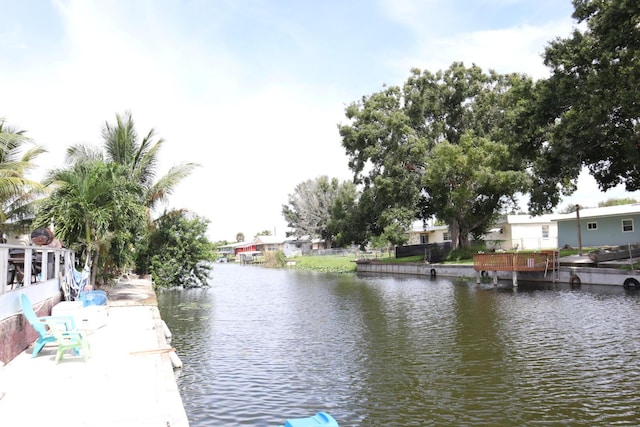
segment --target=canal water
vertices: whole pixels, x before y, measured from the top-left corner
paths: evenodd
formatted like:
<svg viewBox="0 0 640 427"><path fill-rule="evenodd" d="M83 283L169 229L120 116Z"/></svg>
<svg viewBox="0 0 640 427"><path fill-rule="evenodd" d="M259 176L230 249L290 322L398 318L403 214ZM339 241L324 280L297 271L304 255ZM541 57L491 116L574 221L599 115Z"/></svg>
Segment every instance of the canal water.
<svg viewBox="0 0 640 427"><path fill-rule="evenodd" d="M326 274L216 263L210 288L184 291L166 291L158 294L161 314L173 334L172 342L185 366L178 375L179 387L191 426L279 426L288 418L307 417L324 410L334 416L342 426L640 426L640 292L609 286L529 285L525 283L514 289L507 283L498 286L420 277Z"/></svg>

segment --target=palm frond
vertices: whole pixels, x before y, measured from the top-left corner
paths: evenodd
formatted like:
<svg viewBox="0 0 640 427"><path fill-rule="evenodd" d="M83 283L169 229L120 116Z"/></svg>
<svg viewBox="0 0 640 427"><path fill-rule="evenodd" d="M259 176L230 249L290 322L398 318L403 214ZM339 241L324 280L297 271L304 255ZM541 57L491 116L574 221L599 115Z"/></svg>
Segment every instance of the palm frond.
<svg viewBox="0 0 640 427"><path fill-rule="evenodd" d="M101 149L97 147L89 145L81 144L71 145L67 150L66 155L66 160L65 158L67 164L74 164L78 162L89 161L104 160L104 155Z"/></svg>
<svg viewBox="0 0 640 427"><path fill-rule="evenodd" d="M147 194L147 206L153 208L156 203L166 201L168 195L170 195L181 180L190 175L195 168L201 166L196 163L186 163L179 165L173 166L170 170L149 188Z"/></svg>

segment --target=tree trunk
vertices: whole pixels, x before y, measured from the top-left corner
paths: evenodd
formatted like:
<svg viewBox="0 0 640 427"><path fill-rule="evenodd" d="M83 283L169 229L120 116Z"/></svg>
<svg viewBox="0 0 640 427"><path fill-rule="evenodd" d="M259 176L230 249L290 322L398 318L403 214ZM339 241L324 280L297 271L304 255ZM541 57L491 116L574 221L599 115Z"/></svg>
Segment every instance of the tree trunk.
<svg viewBox="0 0 640 427"><path fill-rule="evenodd" d="M470 246L469 235L469 227L465 225L459 225L459 233L458 238L459 240L458 247L463 248L467 248Z"/></svg>
<svg viewBox="0 0 640 427"><path fill-rule="evenodd" d="M91 268L90 281L92 288L95 288L95 286L97 275L98 264L99 254L99 250L95 250L92 255L92 265L89 267Z"/></svg>
<svg viewBox="0 0 640 427"><path fill-rule="evenodd" d="M451 235L452 247L453 250L457 249L459 245L459 238L460 232L459 223L457 219L455 218L451 218L449 226L449 230Z"/></svg>
<svg viewBox="0 0 640 427"><path fill-rule="evenodd" d="M460 222L458 218L451 218L449 226L449 230L451 235L452 245L453 250L460 248L465 248L469 247L470 242L468 237L469 233L468 227Z"/></svg>

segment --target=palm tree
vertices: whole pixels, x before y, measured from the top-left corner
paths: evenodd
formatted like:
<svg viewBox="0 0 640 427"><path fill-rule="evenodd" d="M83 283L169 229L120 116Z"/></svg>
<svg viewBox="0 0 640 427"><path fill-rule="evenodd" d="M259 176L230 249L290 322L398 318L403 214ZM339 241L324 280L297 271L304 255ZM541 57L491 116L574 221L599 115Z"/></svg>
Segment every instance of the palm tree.
<svg viewBox="0 0 640 427"><path fill-rule="evenodd" d="M91 284L95 284L100 258L103 254L103 264L118 265L127 262L126 257L131 256L128 244L131 242L131 236L144 231L145 210L140 201L143 190L138 184L129 180L125 169L119 165L98 160L88 160L74 164L71 168L52 170L44 182L53 188L52 196L42 201L35 224L39 226L54 223L56 228L56 236L63 241L70 242L72 248L84 255L86 260L91 260Z"/></svg>
<svg viewBox="0 0 640 427"><path fill-rule="evenodd" d="M24 232L33 217L35 200L44 193L44 187L36 181L26 178L26 174L35 167L34 160L47 150L35 144L26 136L24 131L17 131L6 124L5 120L0 118L0 223L2 227L0 235L5 231L15 231Z"/></svg>
<svg viewBox="0 0 640 427"><path fill-rule="evenodd" d="M108 191L129 191L126 198L123 194L111 202L121 204L116 208L121 214L116 217L107 217L112 223L110 228L102 224L97 216L102 212L102 205L94 206L95 211L82 207L79 211L93 219L88 223L80 222L84 235L75 230L67 234L63 231L58 238L66 236L69 242L79 241L96 258L100 252L108 256L101 258L110 264L110 268L101 268L107 274L109 269L116 270L134 265L133 259L137 256L136 252L143 251L149 230L138 227L137 221L127 222L123 207L132 211L137 218L138 211L133 205L137 206L150 227L152 223L151 213L156 203L166 200L180 180L189 175L197 165L192 162L172 167L168 173L156 180L158 153L164 141L156 138L153 128L140 142L131 114L128 112L123 116L116 114L116 124L106 123L102 130L103 144L102 149L86 145L75 145L68 148L67 159L70 169L53 172L49 181L70 190L70 178L79 180L75 187L81 188L81 182L91 190L75 194L57 193L56 197L75 199L92 198L91 192L104 193L102 188L106 184L87 175L84 165L88 168L106 167L112 172L100 175L100 179L111 179L113 188ZM66 216L68 221L62 228L69 228L73 226L73 221L79 221L83 218L71 218L71 214L58 210L50 205L44 210L56 211L56 223ZM104 205L106 215L111 208L108 203ZM96 274L92 267L92 283ZM52 217L52 213L41 217ZM97 257L93 264L97 268Z"/></svg>
<svg viewBox="0 0 640 427"><path fill-rule="evenodd" d="M185 163L171 167L167 173L156 180L158 160L158 153L164 141L161 137L156 140L155 132L152 128L140 142L130 111L122 115L116 113L116 124L106 122L102 130L103 144L104 151L82 145L71 146L67 151L67 160L72 163L83 160L100 158L108 162L113 162L123 166L127 172L131 180L141 185L144 190L144 205L151 211L158 202L166 201L167 196L171 194L179 182L190 174L197 165L196 163Z"/></svg>

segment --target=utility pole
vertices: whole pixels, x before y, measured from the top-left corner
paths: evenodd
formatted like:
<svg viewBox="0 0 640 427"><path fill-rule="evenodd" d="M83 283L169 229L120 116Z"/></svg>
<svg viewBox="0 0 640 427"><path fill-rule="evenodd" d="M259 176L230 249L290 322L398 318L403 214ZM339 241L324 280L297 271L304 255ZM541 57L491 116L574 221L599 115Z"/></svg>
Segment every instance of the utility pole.
<svg viewBox="0 0 640 427"><path fill-rule="evenodd" d="M576 204L576 208L577 226L578 237L579 255L582 256L582 246L581 229L580 212L580 208L579 204Z"/></svg>

